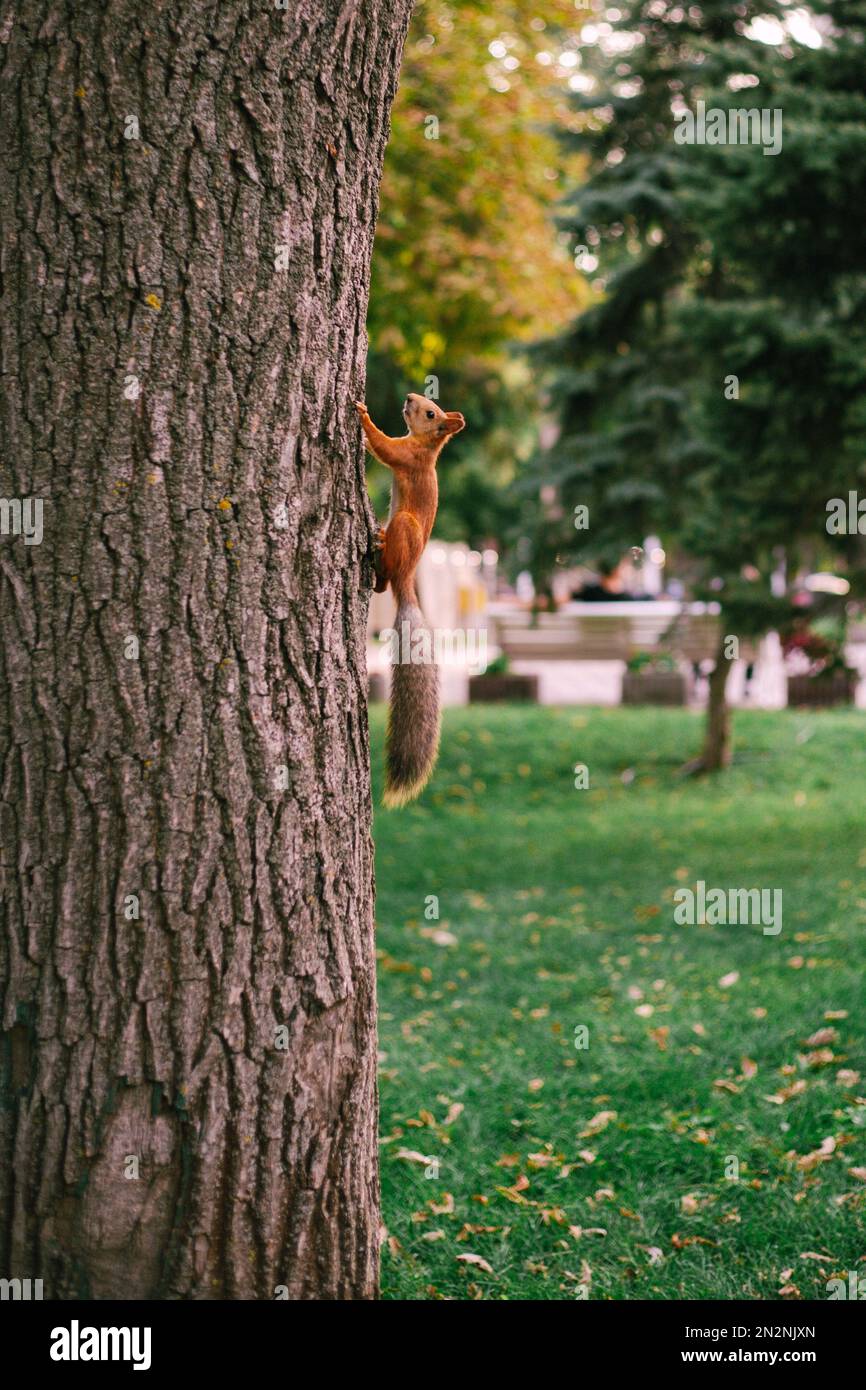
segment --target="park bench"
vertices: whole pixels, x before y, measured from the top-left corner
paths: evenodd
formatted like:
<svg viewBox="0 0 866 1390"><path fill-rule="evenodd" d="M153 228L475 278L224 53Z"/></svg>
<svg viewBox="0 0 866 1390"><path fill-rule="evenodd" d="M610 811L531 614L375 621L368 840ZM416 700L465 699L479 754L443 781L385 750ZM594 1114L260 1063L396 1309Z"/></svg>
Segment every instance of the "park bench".
<svg viewBox="0 0 866 1390"><path fill-rule="evenodd" d="M492 603L487 615L495 631L490 637L512 660L551 659L600 661L626 660L637 651L646 651L661 647L694 662L715 657L718 640L718 618L716 606L699 603L684 604L670 600L651 602L616 600L608 603L570 602L554 612L532 615L528 610L515 608L503 603Z"/></svg>

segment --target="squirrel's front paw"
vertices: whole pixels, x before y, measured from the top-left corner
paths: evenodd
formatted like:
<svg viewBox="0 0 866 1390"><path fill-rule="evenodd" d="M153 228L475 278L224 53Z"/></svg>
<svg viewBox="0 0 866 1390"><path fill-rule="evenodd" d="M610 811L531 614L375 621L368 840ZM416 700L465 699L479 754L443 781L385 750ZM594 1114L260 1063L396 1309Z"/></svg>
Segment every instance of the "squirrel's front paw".
<svg viewBox="0 0 866 1390"><path fill-rule="evenodd" d="M373 540L373 546L374 550L381 550L384 548L386 535L385 528L380 526Z"/></svg>
<svg viewBox="0 0 866 1390"><path fill-rule="evenodd" d="M368 411L365 403L355 401L355 407L361 417L365 417L368 413Z"/></svg>

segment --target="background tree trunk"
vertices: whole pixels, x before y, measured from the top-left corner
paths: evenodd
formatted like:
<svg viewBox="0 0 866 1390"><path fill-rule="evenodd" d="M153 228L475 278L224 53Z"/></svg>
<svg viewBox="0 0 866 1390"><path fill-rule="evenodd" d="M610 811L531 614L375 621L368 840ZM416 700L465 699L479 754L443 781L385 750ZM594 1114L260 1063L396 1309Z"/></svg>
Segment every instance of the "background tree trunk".
<svg viewBox="0 0 866 1390"><path fill-rule="evenodd" d="M726 688L730 667L725 650L725 636L720 641L715 664L708 681L708 701L704 744L700 760L700 770L709 772L723 769L730 761L730 710L726 698Z"/></svg>
<svg viewBox="0 0 866 1390"><path fill-rule="evenodd" d="M159 0L79 6L21 0L0 28L0 165L3 496L45 498L43 544L0 537L0 832L5 941L0 996L5 1097L0 1135L0 1261L5 1277L42 1277L46 1298L235 1298L376 1296L378 1271L373 900L365 661L370 525L355 399L363 392L366 303L378 184L410 0Z"/></svg>

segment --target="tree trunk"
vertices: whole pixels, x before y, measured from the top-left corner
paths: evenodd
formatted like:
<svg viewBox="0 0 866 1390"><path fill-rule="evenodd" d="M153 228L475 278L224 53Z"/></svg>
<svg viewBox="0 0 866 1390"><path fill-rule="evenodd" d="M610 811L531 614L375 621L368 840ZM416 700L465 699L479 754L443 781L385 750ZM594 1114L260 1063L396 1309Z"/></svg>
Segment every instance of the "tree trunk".
<svg viewBox="0 0 866 1390"><path fill-rule="evenodd" d="M700 770L708 772L721 770L730 763L730 711L726 698L726 688L729 671L729 664L725 649L725 638L721 637L715 664L709 678L708 702L704 745L700 758Z"/></svg>
<svg viewBox="0 0 866 1390"><path fill-rule="evenodd" d="M0 983L4 1100L0 1122L0 1263L4 1277L43 1278L45 1298L371 1298L378 1289L373 899L365 651L371 522L354 399L362 397L367 289L381 162L411 0L116 0L81 6L22 0L0 27L1 429L6 442L0 484L5 499L44 499L44 539L0 536L0 830L5 946Z"/></svg>

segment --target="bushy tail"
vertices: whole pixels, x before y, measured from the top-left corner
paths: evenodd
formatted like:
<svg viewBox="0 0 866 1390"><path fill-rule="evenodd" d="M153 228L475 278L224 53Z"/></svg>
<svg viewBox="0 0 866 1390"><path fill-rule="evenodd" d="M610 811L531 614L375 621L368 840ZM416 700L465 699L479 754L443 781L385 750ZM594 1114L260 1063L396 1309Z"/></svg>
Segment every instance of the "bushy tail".
<svg viewBox="0 0 866 1390"><path fill-rule="evenodd" d="M409 599L399 599L395 623L397 641L392 658L390 703L386 747L386 780L383 802L386 807L398 807L415 798L427 783L437 759L440 730L439 670L433 659L432 635L426 626L420 607Z"/></svg>

